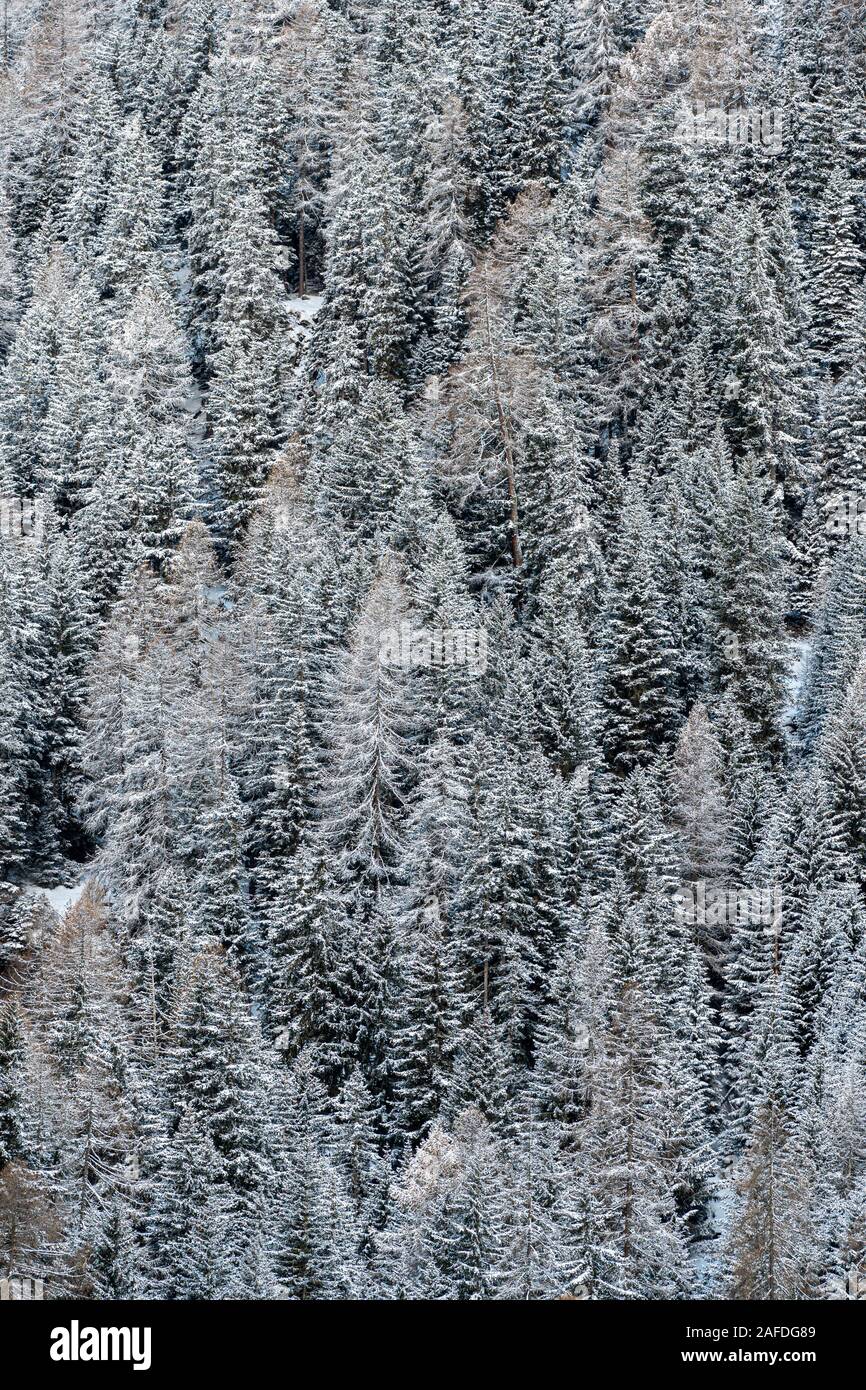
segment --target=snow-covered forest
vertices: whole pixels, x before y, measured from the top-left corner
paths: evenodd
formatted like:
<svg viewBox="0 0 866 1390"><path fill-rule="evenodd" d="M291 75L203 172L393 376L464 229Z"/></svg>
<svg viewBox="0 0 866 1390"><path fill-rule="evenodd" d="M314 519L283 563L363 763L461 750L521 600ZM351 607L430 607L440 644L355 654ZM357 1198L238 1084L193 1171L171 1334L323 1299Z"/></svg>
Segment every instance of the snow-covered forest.
<svg viewBox="0 0 866 1390"><path fill-rule="evenodd" d="M43 1278L47 1297L185 1299L845 1299L866 1287L866 401L866 4L849 0L0 0L0 1274Z"/></svg>

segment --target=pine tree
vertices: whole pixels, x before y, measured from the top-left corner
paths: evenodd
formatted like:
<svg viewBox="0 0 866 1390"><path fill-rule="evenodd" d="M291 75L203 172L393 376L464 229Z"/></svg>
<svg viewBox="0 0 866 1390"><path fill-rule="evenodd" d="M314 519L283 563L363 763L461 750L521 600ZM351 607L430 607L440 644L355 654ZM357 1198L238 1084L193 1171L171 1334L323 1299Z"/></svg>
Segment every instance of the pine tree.
<svg viewBox="0 0 866 1390"><path fill-rule="evenodd" d="M851 363L852 333L856 313L857 297L863 274L863 257L858 248L850 181L843 166L840 162L831 171L815 220L813 248L813 334L819 367L834 379Z"/></svg>
<svg viewBox="0 0 866 1390"><path fill-rule="evenodd" d="M580 1178L584 1210L598 1213L596 1220L582 1228L586 1244L579 1252L580 1263L606 1279L596 1290L611 1298L647 1298L672 1296L685 1285L685 1248L682 1230L674 1214L673 1180L665 1161L666 1098L661 1074L660 1025L652 999L645 927L640 906L629 909L622 923L624 939L612 957L608 997L609 1021L590 1069L591 1106L581 1143Z"/></svg>
<svg viewBox="0 0 866 1390"><path fill-rule="evenodd" d="M779 744L778 724L784 666L781 625L781 586L783 582L782 546L776 510L769 496L769 486L753 457L747 455L733 485L718 540L720 561L715 605L720 634L722 691L732 694L747 721L754 727L756 739L770 750Z"/></svg>
<svg viewBox="0 0 866 1390"><path fill-rule="evenodd" d="M165 571L170 554L180 539L182 523L197 500L199 491L187 441L187 403L191 393L187 348L168 293L158 281L149 281L136 289L112 345L112 379L114 394L120 409L120 431L126 456L122 488L128 511L128 526L138 534L143 554L154 567Z"/></svg>
<svg viewBox="0 0 866 1390"><path fill-rule="evenodd" d="M211 1241L215 1241L221 1230L230 1230L228 1273L219 1274L220 1260L213 1253L201 1263L201 1277L229 1279L237 1297L256 1297L267 1293L269 1279L264 1241L264 1217L272 1186L272 1158L268 1133L269 1081L259 1036L238 976L219 947L210 946L189 960L179 975L175 1010L162 1069L163 1104L168 1124L157 1181L164 1191L171 1232L178 1186L199 1213L195 1228L213 1218ZM183 1258L199 1257L185 1245Z"/></svg>
<svg viewBox="0 0 866 1390"><path fill-rule="evenodd" d="M730 1294L737 1298L769 1300L810 1297L815 1288L814 1235L810 1216L814 1170L811 1159L797 1142L791 1109L790 1046L780 1014L778 985L774 978L767 990L760 1020L753 1033L756 1059L761 1054L761 1067L750 1128L748 1146L741 1165L738 1220L732 1225L728 1254L731 1270Z"/></svg>
<svg viewBox="0 0 866 1390"><path fill-rule="evenodd" d="M26 1096L25 1045L20 1011L15 1001L5 1001L0 1008L0 1171L7 1164L25 1157L26 1151L27 1101Z"/></svg>
<svg viewBox="0 0 866 1390"><path fill-rule="evenodd" d="M317 1064L333 1077L343 1066L342 1034L334 991L334 976L344 928L334 884L321 854L302 845L294 857L287 862L275 884L268 914L269 971L267 984L269 1025L280 1051L290 1063L309 1045L314 1045Z"/></svg>
<svg viewBox="0 0 866 1390"><path fill-rule="evenodd" d="M338 882L345 883L348 896L361 900L394 877L400 854L399 812L405 800L409 773L409 741L412 731L412 711L401 643L401 623L405 622L406 604L395 561L388 556L369 593L354 630L349 651L342 660L334 697L329 759L322 802L323 827Z"/></svg>
<svg viewBox="0 0 866 1390"><path fill-rule="evenodd" d="M208 404L213 427L211 450L219 498L218 529L228 545L236 543L248 525L279 447L285 438L286 382L283 341L286 326L283 289L278 264L278 246L259 196L251 191L239 196L231 206L223 250L224 264L219 308L215 323L217 347L212 360L214 376Z"/></svg>
<svg viewBox="0 0 866 1390"><path fill-rule="evenodd" d="M124 307L130 304L136 291L152 281L158 286L165 282L166 270L165 258L167 231L162 177L156 155L139 115L135 113L125 124L120 133L115 154L112 187L101 235L100 277L110 294L119 299Z"/></svg>
<svg viewBox="0 0 866 1390"><path fill-rule="evenodd" d="M342 1299L357 1296L362 1286L356 1224L348 1190L330 1155L330 1128L325 1111L325 1095L308 1054L300 1054L282 1103L282 1140L278 1148L279 1182L274 1213L274 1267L279 1286L287 1297L294 1300Z"/></svg>
<svg viewBox="0 0 866 1390"><path fill-rule="evenodd" d="M395 1131L415 1143L424 1137L439 1116L448 1091L459 1019L459 982L453 937L438 894L430 867L420 882L427 882L429 897L412 894L403 919L404 940L399 943L401 989L394 1022L394 1069L396 1098Z"/></svg>
<svg viewBox="0 0 866 1390"><path fill-rule="evenodd" d="M604 668L602 698L605 721L603 745L610 768L621 775L645 763L672 739L676 712L673 672L672 635L656 575L657 559L655 536L644 502L633 490L624 510L621 530L610 569L608 599L604 619Z"/></svg>
<svg viewBox="0 0 866 1390"><path fill-rule="evenodd" d="M234 1267L234 1255L223 1167L210 1137L199 1128L192 1113L183 1114L164 1157L152 1196L146 1234L151 1295L165 1299L210 1299L240 1294Z"/></svg>
<svg viewBox="0 0 866 1390"><path fill-rule="evenodd" d="M720 740L708 718L706 707L698 703L693 707L678 739L671 776L671 786L675 809L674 814L681 831L686 850L685 875L687 879L725 881L730 865L730 838L732 833L723 777L723 755Z"/></svg>
<svg viewBox="0 0 866 1390"><path fill-rule="evenodd" d="M138 1290L138 1268L130 1216L122 1201L115 1194L103 1211L94 1211L87 1231L88 1255L86 1276L94 1297L102 1301L133 1298Z"/></svg>

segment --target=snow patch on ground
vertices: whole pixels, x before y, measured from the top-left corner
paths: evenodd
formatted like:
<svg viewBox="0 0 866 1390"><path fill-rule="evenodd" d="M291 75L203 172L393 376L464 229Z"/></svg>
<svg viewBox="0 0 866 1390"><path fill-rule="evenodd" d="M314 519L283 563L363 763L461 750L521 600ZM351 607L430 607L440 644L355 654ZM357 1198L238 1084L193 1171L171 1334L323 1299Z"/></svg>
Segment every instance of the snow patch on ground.
<svg viewBox="0 0 866 1390"><path fill-rule="evenodd" d="M799 718L802 690L812 651L813 639L812 634L792 639L790 645L789 669L786 681L786 695L781 715L782 723L789 735L793 737Z"/></svg>
<svg viewBox="0 0 866 1390"><path fill-rule="evenodd" d="M234 607L234 601L228 597L228 586L222 582L214 585L204 587L203 596L206 602L224 611L231 611Z"/></svg>
<svg viewBox="0 0 866 1390"><path fill-rule="evenodd" d="M696 1241L689 1249L689 1256L695 1279L695 1297L714 1297L714 1283L719 1274L720 1252L724 1246L735 1211L737 1196L735 1187L733 1166L728 1164L719 1175L715 1189L707 1204L706 1238Z"/></svg>
<svg viewBox="0 0 866 1390"><path fill-rule="evenodd" d="M309 295L301 297L292 297L287 300L287 307L290 313L294 313L304 321L309 321L319 312L324 302L324 296L318 295Z"/></svg>
<svg viewBox="0 0 866 1390"><path fill-rule="evenodd" d="M61 917L79 900L88 880L86 875L75 884L70 886L59 886L52 888L46 888L36 884L28 883L23 886L23 891L26 896L43 896L56 913Z"/></svg>
<svg viewBox="0 0 866 1390"><path fill-rule="evenodd" d="M177 290L177 298L182 305L188 301L191 282L191 270L188 259L184 259L177 265L172 273Z"/></svg>
<svg viewBox="0 0 866 1390"><path fill-rule="evenodd" d="M305 353L311 336L314 318L324 304L324 297L320 295L292 296L285 302L293 321L290 328L289 337L294 349L294 359L291 365L294 376L299 377L303 374Z"/></svg>
<svg viewBox="0 0 866 1390"><path fill-rule="evenodd" d="M189 416L188 429L189 437L193 445L202 443L206 433L206 415L204 407L204 398L202 390L194 383L184 401L184 407Z"/></svg>

